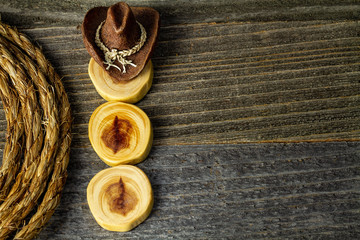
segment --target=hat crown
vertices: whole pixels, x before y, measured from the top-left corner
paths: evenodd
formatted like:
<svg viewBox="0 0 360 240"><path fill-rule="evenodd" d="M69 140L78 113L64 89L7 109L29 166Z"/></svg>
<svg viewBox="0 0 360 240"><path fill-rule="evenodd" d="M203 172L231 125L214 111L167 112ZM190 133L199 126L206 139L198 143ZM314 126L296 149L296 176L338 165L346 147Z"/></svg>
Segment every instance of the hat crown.
<svg viewBox="0 0 360 240"><path fill-rule="evenodd" d="M113 78L116 83L133 79L144 69L145 65L152 55L158 34L160 15L155 9L148 7L130 7L124 3L118 3L109 7L96 7L89 10L86 14L81 28L84 42L86 48L89 53L100 66ZM143 33L146 34L146 40L140 49L135 53L127 56L126 60L132 61L137 67L129 66L126 67L126 73L119 72L118 68L110 66L106 63L104 47L99 47L99 41L101 46L105 45L107 49L114 53L125 52L129 52L137 46ZM124 69L122 64L118 59L112 63L120 68ZM119 51L112 51L114 48ZM98 31L100 36L97 38ZM122 50L131 50L129 51L121 51Z"/></svg>
<svg viewBox="0 0 360 240"><path fill-rule="evenodd" d="M132 12L130 7L124 2L120 2L115 4L108 8L106 19L100 34L102 42L110 49L116 49L120 50L129 49L133 47L139 40L141 34L135 18Z"/></svg>

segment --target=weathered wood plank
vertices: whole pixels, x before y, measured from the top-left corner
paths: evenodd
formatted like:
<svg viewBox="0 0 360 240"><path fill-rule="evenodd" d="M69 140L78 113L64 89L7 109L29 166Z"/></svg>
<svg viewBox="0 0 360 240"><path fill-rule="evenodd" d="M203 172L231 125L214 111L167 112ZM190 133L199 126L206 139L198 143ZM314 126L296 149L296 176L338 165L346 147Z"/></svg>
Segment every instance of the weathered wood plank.
<svg viewBox="0 0 360 240"><path fill-rule="evenodd" d="M360 92L359 50L360 39L357 34L358 21L331 21L317 20L294 22L237 22L213 24L203 23L184 25L168 25L161 29L159 42L153 58L155 69L154 84L147 96L138 104L151 118L155 131L155 145L252 142L318 140L360 140L360 132L359 118ZM99 105L104 102L93 87L87 73L87 64L89 57L83 45L80 30L75 26L61 27L27 28L23 30L42 45L47 55L61 74L73 106L74 118L75 147L87 145L87 122L93 110Z"/></svg>
<svg viewBox="0 0 360 240"><path fill-rule="evenodd" d="M257 144L194 146L164 146L154 147L148 159L138 166L146 172L152 184L155 197L154 208L149 218L133 231L126 233L115 233L101 229L92 217L86 202L85 189L92 176L107 166L99 159L91 148L81 149L74 147L69 168L69 176L61 204L49 224L40 235L39 239L103 239L134 238L138 239L179 238L242 238L259 239L342 235L352 237L359 236L357 225L360 219L360 177L360 146L355 143L303 143L301 144Z"/></svg>
<svg viewBox="0 0 360 240"><path fill-rule="evenodd" d="M329 0L305 1L299 0L287 1L265 0L207 0L189 1L185 0L173 1L154 0L148 1L129 0L127 3L132 6L148 6L156 8L161 14L162 23L165 25L210 22L247 21L270 21L279 20L283 21L324 20L358 20L360 10L359 1L349 0L335 1ZM115 1L103 0L94 0L90 2L86 0L68 1L63 1L59 2L53 1L31 0L12 0L14 1L1 0L3 19L11 19L11 24L31 26L72 24L75 22L81 22L86 11L92 7L99 6L107 6L113 4Z"/></svg>

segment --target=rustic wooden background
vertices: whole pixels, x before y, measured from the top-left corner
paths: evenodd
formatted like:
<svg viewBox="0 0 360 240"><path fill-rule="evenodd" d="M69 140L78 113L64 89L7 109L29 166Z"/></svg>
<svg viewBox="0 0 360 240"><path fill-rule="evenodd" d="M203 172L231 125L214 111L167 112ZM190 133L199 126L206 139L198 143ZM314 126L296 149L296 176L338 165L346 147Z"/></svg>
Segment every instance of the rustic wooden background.
<svg viewBox="0 0 360 240"><path fill-rule="evenodd" d="M117 1L85 0L58 1L44 0L0 0L1 20L18 28L42 46L45 54L62 77L71 102L74 119L72 147L68 179L60 206L38 239L195 239L245 239L308 239L360 239L360 59L360 0L279 1L269 0L211 0L185 1L157 0L127 1L130 6L151 6L158 10L161 16L160 38L153 57L155 74L153 87L144 99L136 104L148 114L154 126L154 146L148 158L138 166L147 173L154 189L155 203L151 216L137 228L127 233L109 232L98 226L90 213L86 200L86 185L96 173L107 167L97 156L91 147L87 134L88 121L93 110L105 101L98 95L89 78L87 71L89 56L83 45L80 29L81 22L87 10L96 6L109 6ZM6 122L2 111L0 126L3 137ZM0 142L3 148L4 136Z"/></svg>

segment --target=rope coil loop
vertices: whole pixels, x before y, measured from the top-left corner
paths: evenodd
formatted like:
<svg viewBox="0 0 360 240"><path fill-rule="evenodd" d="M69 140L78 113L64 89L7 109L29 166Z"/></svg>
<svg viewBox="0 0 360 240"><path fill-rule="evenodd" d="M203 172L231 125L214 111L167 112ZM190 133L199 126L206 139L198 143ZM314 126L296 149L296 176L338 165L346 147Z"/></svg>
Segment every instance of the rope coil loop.
<svg viewBox="0 0 360 240"><path fill-rule="evenodd" d="M10 26L0 22L0 94L4 107L8 126L6 140L0 172L0 239L5 239L16 230L15 239L31 239L37 236L45 224L49 220L60 201L60 196L65 183L69 158L71 138L71 122L70 105L65 90L59 77L38 47L34 46L26 36Z"/></svg>

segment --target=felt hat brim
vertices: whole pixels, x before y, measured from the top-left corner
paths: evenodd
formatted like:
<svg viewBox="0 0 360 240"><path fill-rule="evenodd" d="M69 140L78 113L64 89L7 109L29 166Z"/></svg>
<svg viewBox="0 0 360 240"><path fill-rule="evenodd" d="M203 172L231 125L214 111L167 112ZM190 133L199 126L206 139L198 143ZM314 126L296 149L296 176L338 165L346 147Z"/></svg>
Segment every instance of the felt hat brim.
<svg viewBox="0 0 360 240"><path fill-rule="evenodd" d="M107 65L103 64L105 60L103 51L96 45L95 40L96 31L101 22L105 20L107 16L107 11L109 7L96 7L89 10L85 16L82 25L82 30L83 40L86 48L89 53L100 66L109 73L112 78L117 81L125 81L130 80L137 76L142 71L152 54L157 39L160 19L159 14L155 9L147 7L130 7L134 15L136 20L142 24L146 31L147 37L146 41L140 50L136 53L126 58L127 60L131 60L137 67L129 66L131 65L126 66L126 73L123 73L114 67L110 67L109 70L106 70ZM113 62L122 69L121 64L117 61Z"/></svg>

